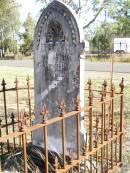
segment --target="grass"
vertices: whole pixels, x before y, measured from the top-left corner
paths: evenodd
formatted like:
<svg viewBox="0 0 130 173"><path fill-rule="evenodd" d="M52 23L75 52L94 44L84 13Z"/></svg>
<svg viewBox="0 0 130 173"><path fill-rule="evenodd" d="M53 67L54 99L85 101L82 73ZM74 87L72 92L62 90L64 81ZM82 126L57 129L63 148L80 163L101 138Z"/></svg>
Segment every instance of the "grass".
<svg viewBox="0 0 130 173"><path fill-rule="evenodd" d="M13 88L15 87L15 83L16 76L18 79L18 86L21 87L27 87L27 83L26 79L28 75L29 76L31 80L30 79L31 86L34 86L34 73L32 68L14 67L6 67L2 66L4 67L0 67L0 82L1 84L4 77L6 84L6 88ZM6 96L7 104L8 114L11 114L11 112L16 112L16 92L14 91L8 91L8 94L6 91ZM19 93L19 103L20 109L24 109L22 108L28 109L28 106L26 106L28 101L28 94L26 89L26 91L20 90ZM4 108L3 103L3 93L0 93L0 117L3 117ZM31 89L31 99L34 100L34 93ZM2 87L0 84L0 89L1 91ZM32 101L32 105L34 104Z"/></svg>
<svg viewBox="0 0 130 173"><path fill-rule="evenodd" d="M113 77L113 81L115 85L115 88L119 88L119 84L121 80L122 77L124 77L125 81L125 113L126 111L125 118L125 133L126 131L125 138L125 142L124 147L125 145L124 155L125 165L130 164L130 116L129 118L130 109L129 105L130 101L130 74L120 73L115 73ZM15 67L1 67L0 74L0 81L1 79L1 82L4 77L7 84L7 87L14 87L14 81L17 75L19 82L19 86L26 86L26 79L27 75L29 75L31 79L31 85L34 85L34 74L33 69L29 68ZM85 87L87 84L87 80L91 78L93 83L93 88L101 89L101 84L102 84L104 79L107 80L108 84L108 88L109 87L110 79L110 73L100 72L93 72L87 71L85 74L84 79L85 77ZM16 102L15 98L11 98L13 97L13 92L12 94L8 96L8 108L13 106L12 102ZM26 101L25 97L27 93L23 93L22 91L21 96L21 103L23 100ZM2 97L0 93L0 100L2 100ZM32 96L32 100L34 97L34 96ZM31 94L33 95L33 93ZM0 103L2 103L1 101Z"/></svg>
<svg viewBox="0 0 130 173"><path fill-rule="evenodd" d="M26 84L26 80L27 76L29 76L31 80L31 85L33 85L34 81L34 70L32 68L16 67L11 67L1 66L0 69L0 80L1 82L4 77L5 81L7 81L7 87L12 87L14 86L14 82L16 78L17 77L19 81L19 86L25 86Z"/></svg>
<svg viewBox="0 0 130 173"><path fill-rule="evenodd" d="M96 62L111 62L111 58L113 55L98 55L100 56L96 55L86 55L86 59L87 61ZM130 54L114 54L114 61L116 63L130 63Z"/></svg>

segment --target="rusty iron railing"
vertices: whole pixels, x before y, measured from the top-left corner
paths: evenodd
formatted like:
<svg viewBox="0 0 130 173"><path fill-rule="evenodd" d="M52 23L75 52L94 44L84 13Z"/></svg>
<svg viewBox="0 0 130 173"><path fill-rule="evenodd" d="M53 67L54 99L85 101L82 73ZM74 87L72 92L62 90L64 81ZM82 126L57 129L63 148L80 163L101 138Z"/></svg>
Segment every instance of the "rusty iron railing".
<svg viewBox="0 0 130 173"><path fill-rule="evenodd" d="M30 87L30 81L29 77L27 77L26 82L26 87L19 87L18 85L18 81L17 77L14 83L14 87L10 88L7 88L6 85L7 85L4 79L3 79L1 84L2 88L0 89L1 99L2 100L0 106L4 108L3 109L1 112L0 121L0 137L4 135L8 135L9 133L10 132L14 132L19 130L19 113L20 107L19 98L20 100L19 92L23 91L25 96L26 91L27 92L26 101L28 103L21 106L25 107L26 105L26 125L31 126L32 124L32 117L33 111L31 101L31 92L32 88L34 91L34 88ZM10 152L11 147L16 148L21 142L20 138L16 141L15 137L13 140L13 143L8 140L7 141L6 145L5 147L5 143L0 142L0 153L1 155L6 154ZM15 97L16 99L16 106L14 109L15 112L8 113L8 109L11 108L8 104L8 99L12 99L8 97L11 92L14 93L9 97ZM31 137L32 139L32 134Z"/></svg>
<svg viewBox="0 0 130 173"><path fill-rule="evenodd" d="M26 152L27 144L27 135L39 129L43 129L43 137L45 153L45 173L49 173L49 169L48 164L49 164L48 155L48 127L58 122L61 122L61 129L62 133L61 137L62 145L62 153L63 164L61 169L59 166L59 159L55 156L54 169L54 173L64 173L68 171L73 172L75 168L78 173L82 172L87 173L110 173L112 172L123 164L122 157L123 130L124 112L123 113L124 105L124 80L123 77L120 86L120 91L116 92L114 87L112 84L111 90L107 92L107 84L105 81L102 85L102 91L97 91L100 95L96 100L94 96L95 96L91 80L88 81L88 88L85 90L88 92L87 105L83 108L80 107L80 100L78 96L75 102L75 110L71 112L65 113L65 104L64 100L61 101L60 108L60 115L52 119L47 120L48 111L45 105L43 107L42 112L41 110L42 122L39 124L33 125L30 127L26 127L25 118L25 113L20 111L19 122L20 122L19 127L19 131L17 132L10 133L1 137L0 138L0 142L6 142L11 139L14 139L18 137L22 139L21 145L22 145L24 165L24 172L27 173L28 171L27 150ZM65 140L66 132L65 125L66 119L72 118L70 117L75 117L77 124L76 129L77 127L77 140L76 144L77 148L76 158L74 158L73 148L70 149L69 162L67 162L66 157L66 138ZM85 126L87 131L86 136L87 140L84 144L83 150L81 152L80 141L80 116L81 112L84 112L85 118ZM115 109L115 104L116 98L118 101L118 106L120 109L118 117L119 118L115 117L116 110ZM35 172L39 172L38 167ZM81 171L83 165L84 169Z"/></svg>

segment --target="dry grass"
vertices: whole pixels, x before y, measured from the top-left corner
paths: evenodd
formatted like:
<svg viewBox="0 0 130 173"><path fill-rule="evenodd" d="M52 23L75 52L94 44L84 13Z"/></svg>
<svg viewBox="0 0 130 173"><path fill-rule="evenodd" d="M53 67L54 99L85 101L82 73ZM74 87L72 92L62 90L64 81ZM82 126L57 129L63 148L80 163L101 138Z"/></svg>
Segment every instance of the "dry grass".
<svg viewBox="0 0 130 173"><path fill-rule="evenodd" d="M100 56L96 55L97 56L90 54L92 55L87 55L86 57L87 61L96 62L111 62L111 59L112 55L106 55L108 56L104 55L98 55ZM119 63L130 63L130 54L114 54L114 60L115 64L116 62Z"/></svg>
<svg viewBox="0 0 130 173"><path fill-rule="evenodd" d="M125 165L130 164L130 116L129 118L130 109L129 105L130 101L130 85L129 74L119 73L121 74L116 73L118 74L114 74L113 81L115 85L116 88L119 88L119 82L121 81L121 77L124 77L125 79L125 120L126 120L125 127L126 135L125 133L124 154ZM16 77L17 76L19 80L19 86L26 86L26 76L29 75L31 79L31 86L35 84L34 83L33 69L29 68L21 68L15 67L17 68L9 67L1 67L0 74L0 79L1 81L4 77L7 83L7 87L14 87L14 80ZM88 72L90 71L86 72L84 77L85 79L85 85L86 87L87 80L91 78L93 83L93 88L101 89L101 84L102 84L104 79L108 81L108 86L109 88L110 78L110 73L98 72ZM11 93L7 95L8 101L7 107L9 108L13 108L16 107L15 101L16 103L16 97L13 97L13 94L15 93ZM21 106L25 104L27 100L27 93L23 92L20 95L21 99L20 100ZM2 111L2 96L0 93L0 108ZM32 100L34 97L34 96L32 96ZM33 91L32 94L33 95Z"/></svg>

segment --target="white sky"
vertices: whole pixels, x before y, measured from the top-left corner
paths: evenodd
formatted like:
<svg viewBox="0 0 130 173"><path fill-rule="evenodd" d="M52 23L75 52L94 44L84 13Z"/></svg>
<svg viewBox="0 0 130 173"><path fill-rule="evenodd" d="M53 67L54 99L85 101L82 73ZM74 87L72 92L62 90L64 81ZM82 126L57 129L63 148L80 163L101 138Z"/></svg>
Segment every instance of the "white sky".
<svg viewBox="0 0 130 173"><path fill-rule="evenodd" d="M34 19L37 19L40 9L42 9L43 5L39 2L36 3L36 0L17 0L17 2L21 5L20 10L20 17L22 22L24 22L25 21L28 14L28 13L32 13L31 14Z"/></svg>

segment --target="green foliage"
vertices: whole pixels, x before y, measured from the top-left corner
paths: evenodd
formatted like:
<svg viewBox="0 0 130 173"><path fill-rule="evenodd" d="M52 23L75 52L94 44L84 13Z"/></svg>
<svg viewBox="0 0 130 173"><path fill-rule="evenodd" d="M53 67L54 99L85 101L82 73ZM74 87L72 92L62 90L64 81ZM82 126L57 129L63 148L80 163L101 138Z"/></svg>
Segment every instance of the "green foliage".
<svg viewBox="0 0 130 173"><path fill-rule="evenodd" d="M15 52L15 48L13 51L11 47L12 42L15 43L17 38L18 32L20 27L19 10L19 6L16 1L17 0L0 0L0 40L1 44L0 45L0 49L5 50L7 50L7 48L12 51ZM9 41L10 39L10 43ZM8 41L8 45L7 43Z"/></svg>
<svg viewBox="0 0 130 173"><path fill-rule="evenodd" d="M110 18L112 18L114 23L115 24L117 25L115 35L119 37L130 37L130 0L112 0L111 4L108 8L108 10L107 8Z"/></svg>
<svg viewBox="0 0 130 173"><path fill-rule="evenodd" d="M23 34L23 43L20 47L20 52L23 54L30 54L32 51L32 46L34 31L35 26L35 22L29 13L27 17L27 18L23 25L25 29L25 32Z"/></svg>
<svg viewBox="0 0 130 173"><path fill-rule="evenodd" d="M14 52L16 55L17 51L17 41L15 40L9 39L5 39L3 43L5 50L5 52Z"/></svg>
<svg viewBox="0 0 130 173"><path fill-rule="evenodd" d="M112 41L113 37L113 33L116 29L116 25L115 24L103 23L101 25L97 30L95 36L92 41L93 43L94 48L97 50L97 49L101 51L102 50L103 52L107 51L105 52L112 50L113 46L112 44L113 40Z"/></svg>
<svg viewBox="0 0 130 173"><path fill-rule="evenodd" d="M130 0L111 0L110 6L109 4L107 7L106 9L105 7L105 11L107 11L108 16L109 20L109 24L106 19L103 23L101 23L100 27L98 27L95 33L95 35L92 41L94 49L99 50L103 52L108 52L108 50L112 50L113 48L113 39L116 37L130 37Z"/></svg>

